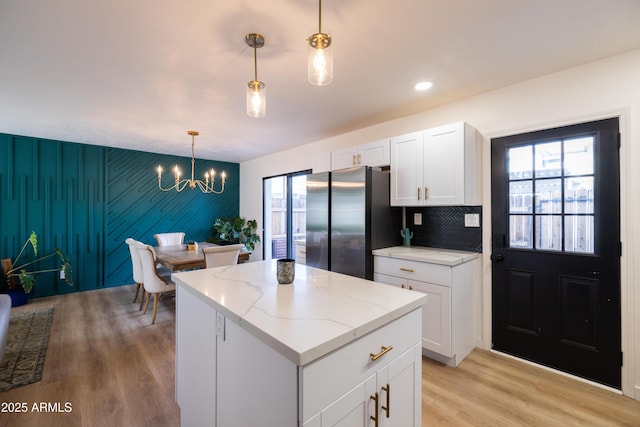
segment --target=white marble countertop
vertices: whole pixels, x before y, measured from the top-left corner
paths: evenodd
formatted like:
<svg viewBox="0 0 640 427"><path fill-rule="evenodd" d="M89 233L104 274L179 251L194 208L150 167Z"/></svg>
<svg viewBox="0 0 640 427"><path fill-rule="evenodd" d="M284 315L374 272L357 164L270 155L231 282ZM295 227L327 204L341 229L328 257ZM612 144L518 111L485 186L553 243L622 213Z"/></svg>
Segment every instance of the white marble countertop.
<svg viewBox="0 0 640 427"><path fill-rule="evenodd" d="M426 298L422 293L408 291L400 288L297 264L294 283L289 285L278 285L276 277L276 260L245 263L232 266L175 273L171 276L178 286L194 294L203 301L298 365L303 366L421 306ZM216 325L204 325L214 333Z"/></svg>
<svg viewBox="0 0 640 427"><path fill-rule="evenodd" d="M415 246L414 247L396 246L392 247L374 250L372 252L374 256L382 256L422 262L432 263L450 266L455 266L472 260L477 258L479 254L474 252L458 251L432 248Z"/></svg>

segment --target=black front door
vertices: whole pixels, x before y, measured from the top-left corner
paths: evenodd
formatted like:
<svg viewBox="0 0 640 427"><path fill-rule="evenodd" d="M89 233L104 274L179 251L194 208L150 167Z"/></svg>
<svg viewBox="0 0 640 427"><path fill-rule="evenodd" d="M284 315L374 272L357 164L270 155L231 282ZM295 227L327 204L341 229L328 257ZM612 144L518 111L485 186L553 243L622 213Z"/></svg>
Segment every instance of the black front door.
<svg viewBox="0 0 640 427"><path fill-rule="evenodd" d="M492 140L492 288L493 348L529 360L617 388L621 385L620 248L619 143L618 118L499 138Z"/></svg>

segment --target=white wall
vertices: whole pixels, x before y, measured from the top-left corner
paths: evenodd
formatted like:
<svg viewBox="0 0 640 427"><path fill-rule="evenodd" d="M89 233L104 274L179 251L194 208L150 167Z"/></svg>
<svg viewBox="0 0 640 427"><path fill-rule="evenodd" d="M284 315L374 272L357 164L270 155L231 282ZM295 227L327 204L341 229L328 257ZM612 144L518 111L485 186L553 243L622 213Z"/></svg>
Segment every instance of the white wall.
<svg viewBox="0 0 640 427"><path fill-rule="evenodd" d="M241 163L240 215L262 221L262 177L312 168L312 158L315 154L458 121L467 121L485 136L483 147L483 210L490 213L490 138L613 116L620 116L622 138L621 161L621 193L622 213L621 224L623 251L622 264L622 337L624 357L623 376L623 393L640 400L640 310L632 309L640 306L640 263L632 261L640 259L640 226L635 219L640 217L640 116L640 50L624 54L493 91L407 117L387 122L250 161ZM478 345L490 349L491 267L489 260L490 242L490 215L483 215L483 281L478 300L479 319L483 322L478 329ZM258 247L251 259L258 259L262 249Z"/></svg>

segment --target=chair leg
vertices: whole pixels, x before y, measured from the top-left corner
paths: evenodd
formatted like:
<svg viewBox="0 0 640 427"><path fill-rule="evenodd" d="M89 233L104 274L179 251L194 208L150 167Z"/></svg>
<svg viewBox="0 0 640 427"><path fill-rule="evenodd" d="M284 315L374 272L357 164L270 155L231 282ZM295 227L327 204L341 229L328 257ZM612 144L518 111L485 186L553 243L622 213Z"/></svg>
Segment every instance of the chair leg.
<svg viewBox="0 0 640 427"><path fill-rule="evenodd" d="M152 325L155 324L156 316L157 315L158 301L159 296L158 293L155 293L154 296L154 305L153 310Z"/></svg>
<svg viewBox="0 0 640 427"><path fill-rule="evenodd" d="M141 299L139 307L139 310L143 310L142 309L146 294L144 287L145 286L141 286Z"/></svg>
<svg viewBox="0 0 640 427"><path fill-rule="evenodd" d="M134 298L132 302L133 303L135 303L137 299L141 285L140 287L140 283L136 283L136 288Z"/></svg>
<svg viewBox="0 0 640 427"><path fill-rule="evenodd" d="M143 313L143 314L147 314L146 313L149 305L151 294L149 293L147 293L146 303L145 306Z"/></svg>

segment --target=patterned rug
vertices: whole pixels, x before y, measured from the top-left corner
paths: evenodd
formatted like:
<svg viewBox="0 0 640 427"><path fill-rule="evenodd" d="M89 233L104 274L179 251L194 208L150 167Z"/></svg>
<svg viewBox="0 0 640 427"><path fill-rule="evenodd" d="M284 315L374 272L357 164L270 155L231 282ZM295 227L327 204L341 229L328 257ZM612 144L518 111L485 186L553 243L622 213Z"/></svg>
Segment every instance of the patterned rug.
<svg viewBox="0 0 640 427"><path fill-rule="evenodd" d="M10 318L6 351L0 365L0 392L6 391L13 388L33 383L41 380L48 343L53 309L49 308L35 311L12 314Z"/></svg>

